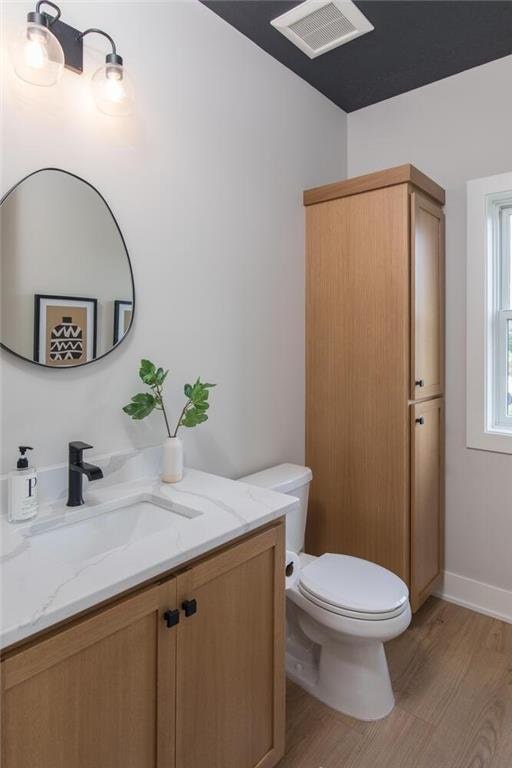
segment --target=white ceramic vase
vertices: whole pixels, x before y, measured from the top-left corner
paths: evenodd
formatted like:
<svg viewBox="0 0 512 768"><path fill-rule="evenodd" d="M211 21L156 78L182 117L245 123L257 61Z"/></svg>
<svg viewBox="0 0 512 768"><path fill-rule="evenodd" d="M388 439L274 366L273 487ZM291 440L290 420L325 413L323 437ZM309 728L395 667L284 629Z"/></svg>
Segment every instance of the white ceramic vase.
<svg viewBox="0 0 512 768"><path fill-rule="evenodd" d="M175 483L180 481L183 476L183 443L181 437L172 437L165 440L162 447L162 481L166 483Z"/></svg>

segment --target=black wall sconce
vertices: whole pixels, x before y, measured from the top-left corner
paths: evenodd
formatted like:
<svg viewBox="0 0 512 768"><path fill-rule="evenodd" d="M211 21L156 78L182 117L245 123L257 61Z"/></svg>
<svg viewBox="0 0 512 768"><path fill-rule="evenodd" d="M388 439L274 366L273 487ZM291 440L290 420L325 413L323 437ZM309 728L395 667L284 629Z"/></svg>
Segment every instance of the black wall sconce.
<svg viewBox="0 0 512 768"><path fill-rule="evenodd" d="M39 0L36 5L36 10L28 13L26 25L14 46L13 53L15 71L22 80L31 84L41 86L53 86L58 82L64 67L78 74L83 74L83 40L85 36L92 33L101 35L109 41L112 51L106 55L105 64L94 73L91 80L93 93L97 107L104 113L119 116L129 115L133 107L133 88L124 68L122 57L118 54L114 40L105 31L95 28L89 28L82 32L61 21L61 9L49 0ZM43 5L50 6L55 12L55 16L40 10Z"/></svg>

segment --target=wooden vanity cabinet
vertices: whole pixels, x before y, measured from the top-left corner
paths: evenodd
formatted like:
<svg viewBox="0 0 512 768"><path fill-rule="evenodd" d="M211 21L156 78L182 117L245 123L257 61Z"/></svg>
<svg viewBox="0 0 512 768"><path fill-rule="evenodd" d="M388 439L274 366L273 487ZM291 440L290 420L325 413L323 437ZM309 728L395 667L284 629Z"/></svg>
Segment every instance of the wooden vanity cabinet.
<svg viewBox="0 0 512 768"><path fill-rule="evenodd" d="M177 634L177 689L176 768L272 768L283 755L285 710L284 689L284 541L283 527L271 529L195 566L178 577L178 604L194 598L197 604L197 613L181 621Z"/></svg>
<svg viewBox="0 0 512 768"><path fill-rule="evenodd" d="M176 606L176 580L172 579L96 613L2 661L2 732L3 768L163 768L174 764L174 689L176 633L167 630L162 615L170 606Z"/></svg>
<svg viewBox="0 0 512 768"><path fill-rule="evenodd" d="M393 571L410 586L412 609L416 610L432 590L442 567L443 428L442 401L444 390L444 190L411 165L406 165L306 191L306 359L306 460L312 471L306 547L310 553L339 552L368 559ZM425 420L425 429L419 428L415 421L418 412ZM423 410L416 403L435 401Z"/></svg>
<svg viewBox="0 0 512 768"><path fill-rule="evenodd" d="M205 558L181 573L100 610L3 658L2 665L2 768L206 768L272 768L284 754L284 524L278 524Z"/></svg>

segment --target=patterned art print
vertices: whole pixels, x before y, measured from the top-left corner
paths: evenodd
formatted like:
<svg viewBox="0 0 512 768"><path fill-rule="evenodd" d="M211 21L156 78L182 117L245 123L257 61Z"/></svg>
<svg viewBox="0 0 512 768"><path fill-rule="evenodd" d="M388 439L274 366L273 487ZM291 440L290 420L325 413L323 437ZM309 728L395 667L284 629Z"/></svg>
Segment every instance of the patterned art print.
<svg viewBox="0 0 512 768"><path fill-rule="evenodd" d="M120 342L128 331L132 322L133 308L133 302L128 300L115 300L114 305L114 326L113 341L114 345Z"/></svg>
<svg viewBox="0 0 512 768"><path fill-rule="evenodd" d="M96 357L96 299L72 297L43 295L37 294L35 298L34 360L55 367L66 367L83 364Z"/></svg>

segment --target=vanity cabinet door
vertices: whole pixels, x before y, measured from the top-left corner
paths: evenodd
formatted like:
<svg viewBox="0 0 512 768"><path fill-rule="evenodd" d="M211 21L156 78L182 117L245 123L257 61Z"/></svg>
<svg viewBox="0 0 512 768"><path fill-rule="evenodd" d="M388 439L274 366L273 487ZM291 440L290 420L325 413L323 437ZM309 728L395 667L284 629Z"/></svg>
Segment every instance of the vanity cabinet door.
<svg viewBox="0 0 512 768"><path fill-rule="evenodd" d="M183 609L177 636L177 693L176 768L270 768L278 763L284 752L284 524L280 524L206 560L178 576L178 602Z"/></svg>
<svg viewBox="0 0 512 768"><path fill-rule="evenodd" d="M176 607L176 581L172 580L163 585L152 587L93 615L5 659L2 663L2 768L170 768L174 765L175 683L176 627L168 629L163 618L164 611Z"/></svg>
<svg viewBox="0 0 512 768"><path fill-rule="evenodd" d="M411 580L410 587L412 608L415 612L430 594L435 583L442 571L443 563L443 520L444 498L444 400L439 398L411 406Z"/></svg>
<svg viewBox="0 0 512 768"><path fill-rule="evenodd" d="M442 394L444 386L444 213L440 206L419 193L415 192L411 195L411 389L410 397L413 401Z"/></svg>

